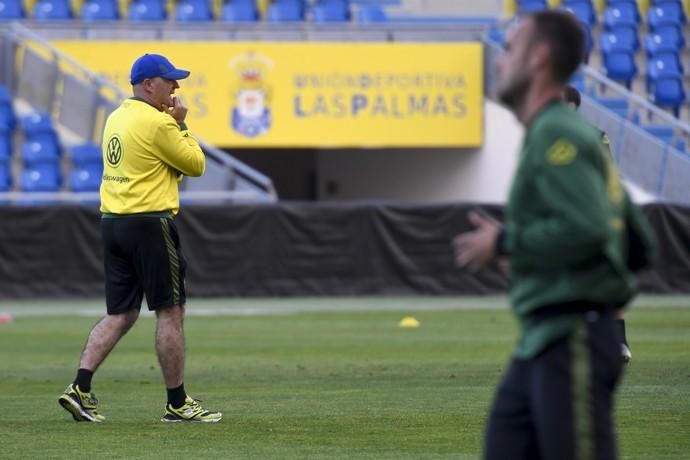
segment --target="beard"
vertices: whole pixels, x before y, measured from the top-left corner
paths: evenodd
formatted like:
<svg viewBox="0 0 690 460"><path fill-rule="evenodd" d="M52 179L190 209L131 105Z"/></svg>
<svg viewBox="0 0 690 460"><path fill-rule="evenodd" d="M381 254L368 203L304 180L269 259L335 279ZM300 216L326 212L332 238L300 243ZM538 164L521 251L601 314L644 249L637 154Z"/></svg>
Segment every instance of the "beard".
<svg viewBox="0 0 690 460"><path fill-rule="evenodd" d="M497 96L500 103L509 109L514 113L518 111L523 104L531 84L531 80L528 75L524 74L512 79L504 88L499 88Z"/></svg>

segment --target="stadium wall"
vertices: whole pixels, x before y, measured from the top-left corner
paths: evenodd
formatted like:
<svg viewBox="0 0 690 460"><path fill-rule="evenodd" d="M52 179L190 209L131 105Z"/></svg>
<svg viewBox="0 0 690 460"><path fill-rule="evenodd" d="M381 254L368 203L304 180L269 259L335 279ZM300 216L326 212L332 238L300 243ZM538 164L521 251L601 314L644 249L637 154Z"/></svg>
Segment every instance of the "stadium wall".
<svg viewBox="0 0 690 460"><path fill-rule="evenodd" d="M316 162L318 201L379 200L418 203L461 202L479 202L489 204L502 204L506 202L513 174L516 167L524 130L511 112L491 100L484 99L484 141L482 147L475 149L373 149L322 150L317 153ZM655 197L626 179L627 188L635 202L643 204L656 201ZM244 156L245 161L252 163L251 156Z"/></svg>
<svg viewBox="0 0 690 460"><path fill-rule="evenodd" d="M468 229L467 212L476 205L468 204L419 206L362 204L281 204L261 206L186 207L177 220L187 262L187 291L192 296L410 295L452 295L504 293L508 286L508 279L498 268L492 267L473 274L455 267L449 242L457 233ZM103 267L98 210L74 207L0 207L0 298L69 297L103 296ZM690 293L690 250L690 208L651 204L644 208L658 234L661 250L659 263L640 278L644 292L671 293ZM501 207L484 206L487 213L500 217Z"/></svg>
<svg viewBox="0 0 690 460"><path fill-rule="evenodd" d="M322 150L317 157L319 200L397 200L416 203L461 202L505 203L512 175L517 162L518 148L524 132L511 113L487 98L484 104L484 145L479 149L350 150Z"/></svg>

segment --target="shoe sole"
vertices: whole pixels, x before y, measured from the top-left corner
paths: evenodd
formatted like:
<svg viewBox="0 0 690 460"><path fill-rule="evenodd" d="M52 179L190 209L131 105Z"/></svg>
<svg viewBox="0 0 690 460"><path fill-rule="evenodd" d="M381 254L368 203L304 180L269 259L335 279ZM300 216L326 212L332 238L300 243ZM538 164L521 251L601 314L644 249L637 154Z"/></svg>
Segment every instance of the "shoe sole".
<svg viewBox="0 0 690 460"><path fill-rule="evenodd" d="M91 422L99 422L91 416L82 409L72 398L67 395L62 395L58 401L60 406L70 413L75 421L80 422L84 421Z"/></svg>
<svg viewBox="0 0 690 460"><path fill-rule="evenodd" d="M192 420L184 419L176 419L172 420L163 418L161 418L161 422L168 423L176 423L180 422L195 423L214 423L218 422L222 420L222 418L212 419L207 420L191 419Z"/></svg>

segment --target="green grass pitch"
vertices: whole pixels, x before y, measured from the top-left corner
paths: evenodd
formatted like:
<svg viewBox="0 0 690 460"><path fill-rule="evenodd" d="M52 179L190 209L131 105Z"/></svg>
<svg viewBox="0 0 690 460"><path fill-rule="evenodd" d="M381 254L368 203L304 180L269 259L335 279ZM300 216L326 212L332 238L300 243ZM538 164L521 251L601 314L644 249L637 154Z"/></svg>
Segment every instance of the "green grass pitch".
<svg viewBox="0 0 690 460"><path fill-rule="evenodd" d="M142 317L96 374L94 386L106 424L75 423L58 405L57 397L73 379L86 334L97 317L82 314L101 310L101 301L59 302L0 302L0 311L15 312L15 321L0 326L0 459L63 459L86 458L121 459L206 458L231 459L298 459L353 458L376 459L479 459L482 435L489 403L516 337L516 327L503 298L387 298L335 299L325 298L277 300L190 300L187 323L187 390L210 408L223 410L225 420L216 424L161 424L165 393L153 346L154 320L148 315ZM670 298L644 298L627 314L628 332L633 354L617 399L616 418L622 459L690 459L690 298ZM405 315L413 315L422 323L418 329L400 329L397 322Z"/></svg>

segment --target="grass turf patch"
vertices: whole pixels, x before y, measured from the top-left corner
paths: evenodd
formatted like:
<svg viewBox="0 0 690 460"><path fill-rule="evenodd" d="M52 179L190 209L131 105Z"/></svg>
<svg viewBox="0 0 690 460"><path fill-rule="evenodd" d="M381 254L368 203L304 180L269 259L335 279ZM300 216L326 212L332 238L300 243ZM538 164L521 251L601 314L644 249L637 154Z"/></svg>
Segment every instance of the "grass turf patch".
<svg viewBox="0 0 690 460"><path fill-rule="evenodd" d="M109 418L105 424L76 423L57 405L57 397L74 377L81 348L95 319L73 316L47 317L19 317L12 323L0 326L0 429L3 458L135 458L139 459L178 458L369 458L373 459L428 458L477 459L480 454L484 425L490 401L516 337L515 322L505 310L416 311L421 328L399 329L396 322L412 311L407 304L406 311L309 312L290 315L190 317L186 322L187 356L186 389L209 408L223 411L225 420L217 424L164 424L159 421L166 399L153 345L154 319L142 318L97 372L92 386L100 400L100 411ZM690 308L639 309L628 314L628 333L634 357L619 391L616 417L623 459L687 459L690 441ZM376 308L376 300L364 299ZM418 299L420 307L428 300Z"/></svg>

